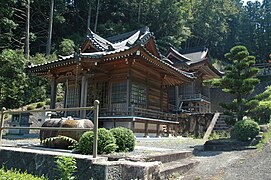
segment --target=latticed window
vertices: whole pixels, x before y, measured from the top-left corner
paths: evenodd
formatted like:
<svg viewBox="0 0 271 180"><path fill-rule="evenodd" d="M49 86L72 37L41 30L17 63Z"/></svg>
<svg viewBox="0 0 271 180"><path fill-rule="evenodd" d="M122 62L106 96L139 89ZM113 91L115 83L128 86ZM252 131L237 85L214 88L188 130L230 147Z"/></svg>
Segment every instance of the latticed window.
<svg viewBox="0 0 271 180"><path fill-rule="evenodd" d="M79 105L79 87L75 85L69 85L68 89L67 98L67 106L70 107L78 107Z"/></svg>
<svg viewBox="0 0 271 180"><path fill-rule="evenodd" d="M122 82L118 83L113 83L112 86L112 91L111 102L114 103L125 103L127 99L127 83L125 82Z"/></svg>
<svg viewBox="0 0 271 180"><path fill-rule="evenodd" d="M100 105L103 109L103 107L107 107L108 103L108 82L104 81L100 81L102 82L93 83L89 83L88 89L87 104L88 106L92 106L94 101L96 99L100 101Z"/></svg>
<svg viewBox="0 0 271 180"><path fill-rule="evenodd" d="M145 106L147 103L147 90L146 86L139 84L132 84L131 99L131 103L133 104Z"/></svg>

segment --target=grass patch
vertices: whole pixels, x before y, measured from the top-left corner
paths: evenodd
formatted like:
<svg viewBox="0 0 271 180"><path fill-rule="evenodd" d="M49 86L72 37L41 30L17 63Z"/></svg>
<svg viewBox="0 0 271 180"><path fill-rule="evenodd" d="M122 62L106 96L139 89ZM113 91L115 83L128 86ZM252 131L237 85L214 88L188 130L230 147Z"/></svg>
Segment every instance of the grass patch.
<svg viewBox="0 0 271 180"><path fill-rule="evenodd" d="M260 141L256 146L258 150L262 150L264 146L264 144L265 144L270 140L271 136L271 130L270 130L267 132L263 133L263 137Z"/></svg>
<svg viewBox="0 0 271 180"><path fill-rule="evenodd" d="M226 131L213 131L210 136L209 139L210 140L219 139L223 139L221 138L225 139L223 138L227 139L230 138L230 132Z"/></svg>

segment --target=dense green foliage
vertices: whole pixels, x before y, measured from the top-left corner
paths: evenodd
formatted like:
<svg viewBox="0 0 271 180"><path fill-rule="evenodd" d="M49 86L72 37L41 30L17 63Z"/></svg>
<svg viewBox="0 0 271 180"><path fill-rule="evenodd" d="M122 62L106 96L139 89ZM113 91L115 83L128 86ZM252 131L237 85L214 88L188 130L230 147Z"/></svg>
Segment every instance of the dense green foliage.
<svg viewBox="0 0 271 180"><path fill-rule="evenodd" d="M76 162L75 158L71 157L59 156L57 157L55 162L57 167L57 171L59 172L59 180L73 180L77 178L74 175L77 169Z"/></svg>
<svg viewBox="0 0 271 180"><path fill-rule="evenodd" d="M236 133L236 138L241 141L247 141L252 139L258 135L260 131L260 127L259 126L256 122L251 119L245 119L247 120L242 120L237 122L234 127L235 135Z"/></svg>
<svg viewBox="0 0 271 180"><path fill-rule="evenodd" d="M270 51L269 46L271 42L270 36L271 28L269 24L271 17L270 13L271 7L271 2L268 0L263 0L263 3L250 1L244 5L241 0L184 0L180 1L176 0L104 0L100 2L97 23L97 33L106 37L140 28L147 25L153 31L162 52L166 51L168 45L172 45L183 48L207 45L211 51L211 55L215 58L223 59L223 54L231 47L238 44L242 44L246 46L258 60L266 60ZM97 1L81 0L60 0L55 2L54 9L52 44L52 52L57 52L62 55L72 52L72 40L77 48L82 44L88 29L88 18L90 29L94 30L97 10ZM26 4L22 1L8 0L10 1L0 0L1 21L0 26L1 31L0 36L0 49L10 48L14 49L18 48L22 49L24 45L26 13ZM31 6L30 29L30 46L31 54L41 53L45 53L49 20L50 5L50 1L32 0L30 6Z"/></svg>
<svg viewBox="0 0 271 180"><path fill-rule="evenodd" d="M225 67L225 75L220 79L212 80L212 85L218 87L222 88L224 92L232 94L236 99L231 103L221 105L228 111L226 113L232 117L232 120L236 116L238 121L242 120L245 115L247 114L248 110L255 108L258 104L258 102L253 100L249 101L247 98L253 91L255 87L259 82L259 80L256 76L258 72L258 69L252 66L255 64L255 56L249 56L249 53L246 47L242 46L236 46L231 48L230 52L225 54L225 56L231 64Z"/></svg>
<svg viewBox="0 0 271 180"><path fill-rule="evenodd" d="M200 46L207 46L212 58L228 63L227 59L223 55L231 47L241 44L247 47L251 54L257 58L257 61L264 62L269 58L271 39L271 28L270 24L271 16L271 1L265 0L262 3L249 1L247 4L243 4L241 0L184 0L180 1L176 0L101 0L99 8L97 8L97 1L81 0L61 0L55 1L54 7L52 41L52 55L45 57L46 44L48 32L50 5L50 1L36 0L31 0L30 21L30 59L26 61L21 50L25 48L26 5L26 1L4 0L0 0L0 50L1 54L0 61L0 106L5 106L9 108L19 107L27 103L40 101L44 99L46 94L46 89L44 85L44 81L25 74L23 70L28 61L34 64L39 64L58 59L56 55L67 55L77 52L85 39L88 32L88 28L95 30L97 21L97 33L104 37L115 35L137 29L148 25L154 34L160 51L165 54L169 46L174 46L177 48L190 48ZM7 72L11 72L11 77L7 76Z"/></svg>
<svg viewBox="0 0 271 180"><path fill-rule="evenodd" d="M14 179L22 180L45 180L47 179L43 177L39 177L29 174L25 173L27 172L22 173L18 171L14 170L6 170L2 167L0 170L0 180L16 180Z"/></svg>
<svg viewBox="0 0 271 180"><path fill-rule="evenodd" d="M133 151L135 146L135 138L133 132L129 129L122 127L118 127L110 130L111 134L112 133L116 140L116 143L118 147L116 151L119 152L124 152Z"/></svg>
<svg viewBox="0 0 271 180"><path fill-rule="evenodd" d="M254 101L258 101L258 106L250 111L249 112L249 116L251 117L260 124L266 124L270 123L271 107L271 86L268 86L264 92L255 96L253 99Z"/></svg>
<svg viewBox="0 0 271 180"><path fill-rule="evenodd" d="M16 51L9 49L7 49L2 51L0 55L0 70L1 74L0 79L0 107L3 106L7 108L19 107L26 104L39 101L44 100L46 93L46 89L45 85L46 81L42 79L28 75L24 71L24 69L26 64L26 60L24 56L21 51Z"/></svg>
<svg viewBox="0 0 271 180"><path fill-rule="evenodd" d="M116 140L113 135L110 131L105 129L106 128L102 128L98 129L98 154L106 153L110 153L115 151L117 149ZM93 152L93 139L94 135L93 131L88 131L83 134L79 141L78 148L79 151L83 154L92 154Z"/></svg>

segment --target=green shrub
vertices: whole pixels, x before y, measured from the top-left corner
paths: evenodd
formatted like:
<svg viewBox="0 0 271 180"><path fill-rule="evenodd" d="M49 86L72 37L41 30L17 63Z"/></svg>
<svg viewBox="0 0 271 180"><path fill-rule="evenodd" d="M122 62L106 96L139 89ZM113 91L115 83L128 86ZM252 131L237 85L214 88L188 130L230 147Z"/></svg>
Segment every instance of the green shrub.
<svg viewBox="0 0 271 180"><path fill-rule="evenodd" d="M115 151L117 147L116 143L116 139L114 137L112 133L104 128L100 128L99 130L98 128L98 154L106 153L110 153ZM93 131L88 131L83 134L79 141L78 148L79 151L83 154L93 154L93 139L94 135Z"/></svg>
<svg viewBox="0 0 271 180"><path fill-rule="evenodd" d="M27 109L28 110L33 110L37 107L36 106L35 104L32 104L28 106Z"/></svg>
<svg viewBox="0 0 271 180"><path fill-rule="evenodd" d="M50 105L51 100L50 99L46 99L45 101L45 105Z"/></svg>
<svg viewBox="0 0 271 180"><path fill-rule="evenodd" d="M38 102L36 106L36 108L41 108L45 106L45 102Z"/></svg>
<svg viewBox="0 0 271 180"><path fill-rule="evenodd" d="M56 101L59 102L63 101L64 97L63 99L63 96L57 96Z"/></svg>
<svg viewBox="0 0 271 180"><path fill-rule="evenodd" d="M30 180L46 180L46 178L42 176L43 177L39 177L29 174L25 173L27 172L22 173L18 171L14 170L6 170L2 167L0 170L0 179L3 180L16 180L14 179L23 180L25 179Z"/></svg>
<svg viewBox="0 0 271 180"><path fill-rule="evenodd" d="M133 132L129 129L122 127L118 127L110 130L110 131L114 136L116 140L116 143L118 147L116 151L118 152L122 152L133 151L135 146L135 138Z"/></svg>
<svg viewBox="0 0 271 180"><path fill-rule="evenodd" d="M257 123L251 119L245 119L247 120L242 120L236 123L234 127L235 135L236 133L236 138L241 141L247 141L252 139L258 135L260 131L260 127L259 127L258 123Z"/></svg>
<svg viewBox="0 0 271 180"><path fill-rule="evenodd" d="M74 175L77 169L76 162L75 158L71 157L59 156L57 157L56 158L56 162L57 170L59 173L60 180L72 180L76 179Z"/></svg>
<svg viewBox="0 0 271 180"><path fill-rule="evenodd" d="M77 141L70 137L58 135L58 136L55 137L51 137L47 138L40 142L42 143L44 147L56 148L65 149L72 149L76 147L78 143Z"/></svg>

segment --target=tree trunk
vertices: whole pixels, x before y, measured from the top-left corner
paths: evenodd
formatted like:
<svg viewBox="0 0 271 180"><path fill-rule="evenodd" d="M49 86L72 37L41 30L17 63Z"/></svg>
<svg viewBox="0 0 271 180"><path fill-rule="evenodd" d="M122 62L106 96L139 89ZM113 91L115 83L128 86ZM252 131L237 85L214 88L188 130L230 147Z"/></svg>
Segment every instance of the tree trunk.
<svg viewBox="0 0 271 180"><path fill-rule="evenodd" d="M90 27L91 15L91 1L89 1L89 6L88 13L87 26L87 34Z"/></svg>
<svg viewBox="0 0 271 180"><path fill-rule="evenodd" d="M96 15L94 28L94 32L98 31L97 30L98 19L100 4L100 0L97 0L97 8Z"/></svg>
<svg viewBox="0 0 271 180"><path fill-rule="evenodd" d="M243 111L242 102L242 98L240 94L237 94L236 97L238 110L237 115L237 120L239 121L243 119Z"/></svg>
<svg viewBox="0 0 271 180"><path fill-rule="evenodd" d="M29 35L30 31L29 33L30 25L30 0L27 0L27 6L26 4L27 8L26 6L27 12L26 27L26 32L25 47L25 55L28 61L29 59Z"/></svg>
<svg viewBox="0 0 271 180"><path fill-rule="evenodd" d="M54 0L51 0L50 15L49 23L48 32L47 44L46 49L46 56L49 56L51 51L51 46L52 32L53 18L54 4Z"/></svg>

